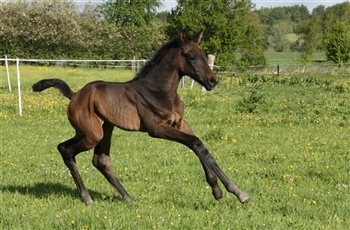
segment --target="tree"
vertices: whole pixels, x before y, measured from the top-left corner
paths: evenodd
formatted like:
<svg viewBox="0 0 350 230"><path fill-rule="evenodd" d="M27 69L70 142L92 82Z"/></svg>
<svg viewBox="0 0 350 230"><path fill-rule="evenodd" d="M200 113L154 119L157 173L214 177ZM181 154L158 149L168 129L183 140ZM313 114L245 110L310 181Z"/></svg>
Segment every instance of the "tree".
<svg viewBox="0 0 350 230"><path fill-rule="evenodd" d="M82 32L77 21L79 16L76 5L72 2L68 1L35 1L31 2L23 1L10 1L1 3L0 12L0 23L1 27L0 34L0 53L10 54L15 53L19 56L28 58L33 57L52 58L74 56L74 51L82 46L80 38Z"/></svg>
<svg viewBox="0 0 350 230"><path fill-rule="evenodd" d="M320 15L316 15L308 19L305 20L297 27L296 32L299 36L303 42L303 51L311 55L314 52L323 50L323 45L322 41L323 41L322 20L322 16Z"/></svg>
<svg viewBox="0 0 350 230"><path fill-rule="evenodd" d="M265 65L266 63L266 59L263 52L262 51L262 46L263 40L261 35L260 18L258 14L254 12L250 12L248 15L248 25L245 34L246 39L249 41L256 42L254 43L244 43L241 45L242 49L241 53L241 57L239 61L239 64L243 66L254 66Z"/></svg>
<svg viewBox="0 0 350 230"><path fill-rule="evenodd" d="M283 21L291 21L291 15L288 11L288 8L286 7L274 7L276 8L272 8L272 10L269 15L268 24L271 25L277 24L278 22Z"/></svg>
<svg viewBox="0 0 350 230"><path fill-rule="evenodd" d="M349 25L350 23L350 2L345 2L343 3L334 5L334 6L328 8L323 16L322 25L324 35L325 34L332 30L333 25L338 21L344 22L345 23Z"/></svg>
<svg viewBox="0 0 350 230"><path fill-rule="evenodd" d="M121 59L142 58L147 59L161 43L163 43L165 39L164 32L160 23L154 19L156 19L156 9L161 6L160 0L150 0L146 1L132 0L110 0L102 6L102 11L105 19L110 22L114 23L120 30L120 39L117 46L121 49L115 50L115 58Z"/></svg>
<svg viewBox="0 0 350 230"><path fill-rule="evenodd" d="M82 10L80 10L80 17L78 21L81 29L83 31L81 34L82 46L76 52L79 58L98 59L119 59L118 55L115 53L121 53L120 50L126 50L121 46L120 42L122 39L121 31L116 25L109 22L103 19L101 12L101 6L94 4L86 4Z"/></svg>
<svg viewBox="0 0 350 230"><path fill-rule="evenodd" d="M343 43L337 40L341 38L338 38L334 37L334 34L338 34L341 36L343 36L339 29L334 28L335 24L342 23L340 24L350 25L350 2L343 2L345 3L338 4L328 8L324 12L324 6L320 6L315 9L311 18L305 20L297 27L297 32L304 42L303 49L305 57L309 57L317 50L321 51L326 49L334 50L330 53L335 53L335 50L341 50L339 44ZM336 57L334 60L338 63L339 60ZM329 57L330 61L335 57ZM339 31L335 32L334 30ZM346 39L342 37L342 39Z"/></svg>
<svg viewBox="0 0 350 230"><path fill-rule="evenodd" d="M350 26L341 21L337 21L332 27L330 33L327 34L324 40L326 51L326 55L328 59L340 65L349 61L350 59Z"/></svg>
<svg viewBox="0 0 350 230"><path fill-rule="evenodd" d="M261 32L259 26L253 25L250 21L250 11L252 7L251 1L241 0L179 0L177 7L173 9L167 19L168 24L167 31L167 36L173 36L183 29L189 29L193 32L197 32L202 29L205 29L205 33L201 43L201 46L205 52L216 55L216 60L219 65L234 64L249 64L249 59L240 62L236 53L244 54L248 53L252 55L257 55L261 56L262 52L261 46ZM265 64L265 59L260 57L260 64ZM248 36L246 35L254 32L255 36Z"/></svg>
<svg viewBox="0 0 350 230"><path fill-rule="evenodd" d="M258 15L259 13L260 20L262 24L267 25L269 24L269 20L271 12L272 12L272 8L263 7L258 10L253 11L256 12Z"/></svg>
<svg viewBox="0 0 350 230"><path fill-rule="evenodd" d="M157 8L161 6L160 0L149 0L145 1L133 0L108 0L103 6L103 13L106 19L114 22L123 26L134 26L141 27L146 26L150 24L153 18L156 13Z"/></svg>
<svg viewBox="0 0 350 230"><path fill-rule="evenodd" d="M268 42L269 46L273 47L275 51L280 52L282 52L289 48L289 42L287 38L287 34L290 33L291 33L292 29L289 24L288 22L284 22L282 21L269 27L268 34Z"/></svg>
<svg viewBox="0 0 350 230"><path fill-rule="evenodd" d="M324 15L326 11L326 9L324 5L320 5L316 7L312 10L312 16L319 15Z"/></svg>
<svg viewBox="0 0 350 230"><path fill-rule="evenodd" d="M286 35L295 33L296 29L300 24L302 22L310 17L310 13L305 5L293 5L295 6L284 7L266 8L262 8L254 11L259 14L262 23L263 37L263 46L264 50L273 49L280 52L285 50L289 48L295 50L300 50L301 46L301 41L297 41L291 42Z"/></svg>

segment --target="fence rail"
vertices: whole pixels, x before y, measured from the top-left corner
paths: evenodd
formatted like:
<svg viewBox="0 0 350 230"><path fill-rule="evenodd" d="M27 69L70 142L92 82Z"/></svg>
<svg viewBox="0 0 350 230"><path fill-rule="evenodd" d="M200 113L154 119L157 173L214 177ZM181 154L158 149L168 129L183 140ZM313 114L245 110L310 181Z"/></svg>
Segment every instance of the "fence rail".
<svg viewBox="0 0 350 230"><path fill-rule="evenodd" d="M29 63L36 63L40 65L45 65L64 66L87 67L92 67L115 68L119 68L130 69L137 72L138 71L142 68L147 61L147 60L143 59L137 60L101 60L91 60L87 59L87 60L64 59L23 59L15 58L17 59L10 58L4 57L6 58L0 58L0 63L3 62L17 62L17 60L22 63L28 64Z"/></svg>
<svg viewBox="0 0 350 230"><path fill-rule="evenodd" d="M247 73L258 74L272 74L276 75L283 74L287 75L294 74L319 74L323 75L328 74L335 74L340 75L344 74L349 75L350 71L350 63L345 64L341 67L337 64L325 62L311 62L305 65L301 64L292 63L275 64L260 66L225 66L213 65L214 72L225 74ZM9 63L13 63L17 62L27 64L37 63L39 65L67 66L78 67L94 67L105 68L128 69L137 72L143 67L148 60L144 59L136 60L94 60L56 59L18 59L4 57L6 58L0 58L0 65L5 62Z"/></svg>
<svg viewBox="0 0 350 230"><path fill-rule="evenodd" d="M37 63L50 64L60 66L70 65L79 66L91 66L92 63L94 67L95 66L105 66L106 68L107 63L111 63L114 68L121 68L130 69L133 71L138 72L145 64L147 60L76 60L54 59L21 59L17 58L15 59L11 58L7 58L7 56L4 58L0 58L0 64L4 61L6 68L7 80L10 93L12 90L9 69L9 63L14 62L16 63L17 80L18 94L18 101L19 115L22 116L22 104L20 74L20 62L25 63ZM87 62L90 65L86 65Z"/></svg>
<svg viewBox="0 0 350 230"><path fill-rule="evenodd" d="M336 64L324 63L312 63L305 65L299 64L292 64L256 66L249 66L245 67L237 66L225 66L211 65L214 71L221 74L237 74L244 73L260 75L277 75L284 74L282 75L301 74L334 75L341 75L350 76L350 64L345 64L341 66ZM9 91L12 91L10 78L9 67L10 63L16 63L18 94L18 98L19 114L22 115L22 107L20 83L20 63L36 63L44 65L64 66L85 67L115 68L128 69L137 72L144 66L147 60L78 60L56 59L21 59L17 58L15 59L6 57L4 58L0 58L0 65L5 64ZM182 81L182 85L184 88L184 81ZM192 81L191 88L193 85Z"/></svg>

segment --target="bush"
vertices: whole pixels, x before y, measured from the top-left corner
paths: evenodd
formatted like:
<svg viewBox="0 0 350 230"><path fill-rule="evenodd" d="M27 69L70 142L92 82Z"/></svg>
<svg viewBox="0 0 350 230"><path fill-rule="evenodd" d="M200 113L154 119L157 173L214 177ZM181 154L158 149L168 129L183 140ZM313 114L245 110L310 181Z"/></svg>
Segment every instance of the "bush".
<svg viewBox="0 0 350 230"><path fill-rule="evenodd" d="M150 25L145 28L140 28L126 27L120 28L114 23L109 22L103 19L100 5L91 5L87 4L81 9L74 1L58 0L53 0L49 1L8 1L0 3L0 23L1 27L0 34L0 56L8 56L25 58L54 59L120 59L147 58L164 39L161 29L157 28L153 25Z"/></svg>

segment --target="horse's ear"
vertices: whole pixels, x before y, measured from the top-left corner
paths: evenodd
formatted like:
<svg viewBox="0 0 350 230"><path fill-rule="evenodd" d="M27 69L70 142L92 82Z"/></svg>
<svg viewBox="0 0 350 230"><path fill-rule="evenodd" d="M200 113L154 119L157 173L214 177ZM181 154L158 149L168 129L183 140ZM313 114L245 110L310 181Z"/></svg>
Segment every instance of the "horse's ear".
<svg viewBox="0 0 350 230"><path fill-rule="evenodd" d="M199 31L195 36L195 42L199 44L202 38L203 34L203 30Z"/></svg>
<svg viewBox="0 0 350 230"><path fill-rule="evenodd" d="M180 40L182 44L186 43L189 40L193 41L197 43L199 43L201 41L203 34L203 30L202 30L196 34L192 36L188 34L186 30L182 30L184 31L181 31L180 36Z"/></svg>
<svg viewBox="0 0 350 230"><path fill-rule="evenodd" d="M180 34L180 40L183 45L187 40L187 34L186 30L182 30Z"/></svg>

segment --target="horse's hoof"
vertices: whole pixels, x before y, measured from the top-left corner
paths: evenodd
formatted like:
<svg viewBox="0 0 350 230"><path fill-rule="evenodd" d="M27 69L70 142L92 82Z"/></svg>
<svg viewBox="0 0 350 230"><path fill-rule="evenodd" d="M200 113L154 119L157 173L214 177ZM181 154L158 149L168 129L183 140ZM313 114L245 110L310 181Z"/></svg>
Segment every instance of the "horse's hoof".
<svg viewBox="0 0 350 230"><path fill-rule="evenodd" d="M242 192L238 197L239 201L243 204L245 204L249 202L250 198L247 193Z"/></svg>
<svg viewBox="0 0 350 230"><path fill-rule="evenodd" d="M133 202L133 199L129 196L125 196L122 198L128 202Z"/></svg>
<svg viewBox="0 0 350 230"><path fill-rule="evenodd" d="M214 197L217 201L219 201L223 200L223 194L220 188L216 190L214 189L213 188L213 193L212 193Z"/></svg>
<svg viewBox="0 0 350 230"><path fill-rule="evenodd" d="M94 202L93 201L91 198L92 197L89 197L85 199L82 199L85 204L89 206L92 205L93 205Z"/></svg>

